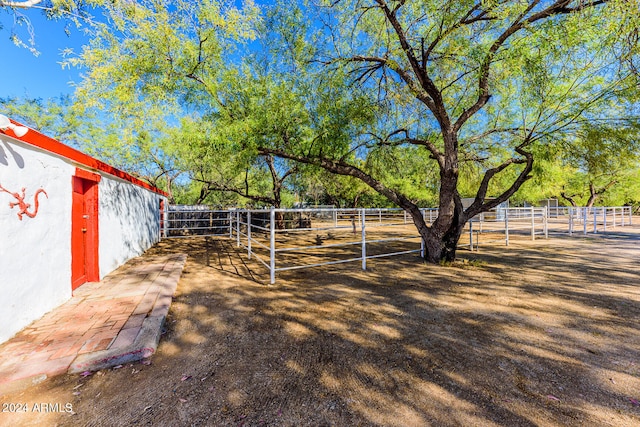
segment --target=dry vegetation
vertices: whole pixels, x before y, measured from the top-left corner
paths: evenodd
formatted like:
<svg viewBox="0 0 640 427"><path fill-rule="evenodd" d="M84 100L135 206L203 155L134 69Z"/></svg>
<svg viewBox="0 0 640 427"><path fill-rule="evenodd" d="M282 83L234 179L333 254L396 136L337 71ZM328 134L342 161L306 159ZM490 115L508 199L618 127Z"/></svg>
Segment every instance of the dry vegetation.
<svg viewBox="0 0 640 427"><path fill-rule="evenodd" d="M508 249L501 245L483 247L479 253L460 251L461 261L451 266L437 267L425 264L412 255L370 261L368 272L360 271L358 263L281 273L275 286L268 286L268 274L225 240L181 239L163 242L149 251L150 255L166 251L189 252L189 258L174 301L159 348L148 364L138 363L85 376L58 377L22 392L2 397L2 402L72 402L74 414L0 414L0 425L116 426L120 425L371 426L640 426L640 273L636 264L640 254L640 229L624 228L609 236L561 238L531 241L524 238L514 239Z"/></svg>

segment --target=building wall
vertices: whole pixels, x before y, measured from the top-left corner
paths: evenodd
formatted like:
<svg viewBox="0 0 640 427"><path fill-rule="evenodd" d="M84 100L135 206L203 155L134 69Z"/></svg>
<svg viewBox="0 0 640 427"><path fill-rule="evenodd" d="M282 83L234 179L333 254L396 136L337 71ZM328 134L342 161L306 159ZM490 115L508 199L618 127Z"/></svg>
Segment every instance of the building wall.
<svg viewBox="0 0 640 427"><path fill-rule="evenodd" d="M99 186L99 265L101 278L131 258L139 255L159 240L159 209L162 196L122 180L103 174Z"/></svg>
<svg viewBox="0 0 640 427"><path fill-rule="evenodd" d="M9 192L22 196L21 188L25 189L25 202L31 205L27 212L35 213L34 193L41 188L46 194L39 194L37 213L33 219L25 214L19 219L20 206L10 208L9 204L18 202L18 198L0 189L0 300L2 304L0 311L0 342L4 341L33 321L71 297L70 276L71 260L70 237L71 176L75 168L66 162L23 144L15 143L12 139L0 134L0 185Z"/></svg>
<svg viewBox="0 0 640 427"><path fill-rule="evenodd" d="M99 274L101 278L131 258L141 254L159 239L159 203L164 196L123 179L92 168L0 133L0 185L4 190L0 189L0 337L0 344L49 311L71 298L71 230L72 178L78 167L101 175L98 189L99 211ZM39 209L35 210L35 192L43 190L37 197ZM29 207L19 204L21 198ZM9 203L18 203L12 209ZM26 191L23 199L22 188Z"/></svg>

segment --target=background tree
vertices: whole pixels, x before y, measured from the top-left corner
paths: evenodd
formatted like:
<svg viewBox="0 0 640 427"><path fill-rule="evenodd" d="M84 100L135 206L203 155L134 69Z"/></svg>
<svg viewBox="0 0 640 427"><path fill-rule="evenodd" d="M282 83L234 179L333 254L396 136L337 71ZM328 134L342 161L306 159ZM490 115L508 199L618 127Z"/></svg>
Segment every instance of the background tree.
<svg viewBox="0 0 640 427"><path fill-rule="evenodd" d="M12 97L0 98L0 104L4 114L9 116L29 127L37 130L59 140L65 140L78 147L77 143L75 142L78 138L79 129L82 125L81 121L77 119L71 111L72 101L71 97L67 96L62 96L45 100L40 98L22 98Z"/></svg>
<svg viewBox="0 0 640 427"><path fill-rule="evenodd" d="M78 93L80 105L107 110L134 129L148 127L148 115L158 122L165 116L167 123L172 122L171 115L193 115L194 121L188 127L174 134L173 142L180 154L184 167L199 188L196 202L202 202L214 192L233 193L262 205L281 207L285 181L298 169L287 160L259 150L262 146L287 144L306 139L312 125L323 127L325 141L349 128L349 121L362 114L354 107L344 106L349 116L327 118L328 113L317 110L312 114L307 107L309 100L301 94L290 75L285 72L284 61L268 47L273 40L262 37L259 41L262 45L253 56L239 56L238 49L244 45L244 39L254 37L258 31L269 32L264 26L258 27L257 11L249 3L243 12L231 6L215 2L198 6L188 2L140 2L136 6L108 9L110 19L116 22L114 26L100 25L97 36L82 57L69 60L73 64L82 64L91 70ZM321 99L324 109L335 100ZM306 80L307 89L313 83ZM145 111L144 117L139 115L139 111Z"/></svg>
<svg viewBox="0 0 640 427"><path fill-rule="evenodd" d="M638 4L634 1L436 2L413 2L377 0L346 0L319 5L320 14L310 18L312 10L289 4L270 14L261 28L257 9L248 2L241 10L227 3L146 2L107 8L112 27L103 26L79 61L90 70L80 93L88 103L99 102L134 123L141 121L140 110L155 116L192 112L215 125L216 130L228 136L216 139L221 144L236 144L247 157L271 155L358 179L410 214L426 246L425 258L433 262L453 260L459 236L468 219L507 200L531 177L536 151L552 146L560 139L567 141L580 129L580 119L607 119L613 112L608 107L618 94L635 88L634 73L620 65L622 56L631 54L627 35L637 28ZM400 179L393 168L408 152L411 166L426 177L416 181L417 189L436 189L439 216L432 225L426 224L419 210L418 192L408 179ZM253 50L244 40L264 36L255 43L271 44L274 48ZM475 201L464 210L461 198L468 193Z"/></svg>
<svg viewBox="0 0 640 427"><path fill-rule="evenodd" d="M37 98L0 98L0 105L6 114L28 126L66 144L102 160L168 192L170 201L175 202L173 191L176 181L185 171L179 167L177 148L173 143L173 137L166 134L172 130L160 127L152 128L149 124L154 121L148 116L147 128L134 131L125 124L109 120L103 113L83 107L79 109L70 96L62 96L45 100Z"/></svg>
<svg viewBox="0 0 640 427"><path fill-rule="evenodd" d="M639 159L640 137L640 122L633 120L631 121L619 121L606 126L590 123L585 123L581 131L577 133L574 140L568 143L571 149L564 150L561 157L564 163L572 166L574 170L560 194L567 201L574 206L580 204L590 208L615 186L627 180L631 172L637 168Z"/></svg>
<svg viewBox="0 0 640 427"><path fill-rule="evenodd" d="M301 167L302 171L296 178L294 182L294 187L300 203L306 206L333 206L337 208L385 207L389 207L389 201L358 179L347 176L334 175L320 167Z"/></svg>
<svg viewBox="0 0 640 427"><path fill-rule="evenodd" d="M285 183L298 171L296 166L269 155L251 155L232 142L234 137L225 132L209 131L205 130L211 127L211 122L204 123L192 124L188 132L189 136L185 136L186 132L174 139L174 143L185 146L183 168L189 172L191 180L201 190L195 204L203 203L213 193L230 193L248 200L252 206L283 208L283 196L286 189Z"/></svg>

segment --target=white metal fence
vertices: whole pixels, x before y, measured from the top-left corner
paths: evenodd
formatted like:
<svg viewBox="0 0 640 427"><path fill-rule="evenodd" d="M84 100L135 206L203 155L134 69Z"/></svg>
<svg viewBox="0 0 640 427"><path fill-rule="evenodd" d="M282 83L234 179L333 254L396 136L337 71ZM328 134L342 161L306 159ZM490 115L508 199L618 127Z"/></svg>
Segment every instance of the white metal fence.
<svg viewBox="0 0 640 427"><path fill-rule="evenodd" d="M591 233L605 232L620 226L632 225L632 218L633 208L629 206L623 207L594 207L590 208L578 207L563 207L549 208L548 216L551 223L555 225L554 230L559 229L558 232L566 232L570 234L577 233L581 233L585 235Z"/></svg>
<svg viewBox="0 0 640 427"><path fill-rule="evenodd" d="M231 221L230 211L218 210L212 210L208 206L200 205L189 206L187 205L170 205L164 215L161 216L161 237L165 238L172 237L187 237L200 236L223 235L229 232Z"/></svg>
<svg viewBox="0 0 640 427"><path fill-rule="evenodd" d="M168 209L162 237L223 236L233 239L238 247L244 247L249 258L260 262L270 272L270 283L275 283L277 272L359 261L363 270L367 269L367 260L413 253L423 255L424 245L409 216L402 209L308 209L232 210L211 210L205 207L172 207ZM564 208L502 208L481 214L469 221L459 242L459 247L477 251L481 245L499 242L509 245L510 236L548 237L549 233L597 233L632 223L632 207ZM422 214L429 225L437 218L438 209L423 209Z"/></svg>

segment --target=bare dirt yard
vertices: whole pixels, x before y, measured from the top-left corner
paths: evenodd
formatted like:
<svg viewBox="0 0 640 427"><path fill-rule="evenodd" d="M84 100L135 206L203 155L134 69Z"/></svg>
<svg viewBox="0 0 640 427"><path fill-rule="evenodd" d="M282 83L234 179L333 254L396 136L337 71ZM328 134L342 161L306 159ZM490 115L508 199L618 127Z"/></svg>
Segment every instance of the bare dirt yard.
<svg viewBox="0 0 640 427"><path fill-rule="evenodd" d="M166 240L150 250L149 255L178 251L190 254L157 353L149 360L87 375L69 375L53 378L21 392L2 396L1 402L26 403L58 403L73 412L0 414L0 425L121 426L140 425L185 426L640 426L640 228L624 227L605 235L553 237L547 240L512 237L510 247L498 244L481 248L479 252L459 251L460 261L450 266L426 265L413 254L369 261L369 270L362 272L357 263L281 273L275 286L268 285L268 274L254 261L250 261L227 240L184 239Z"/></svg>

